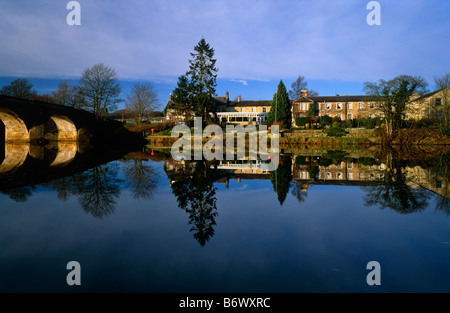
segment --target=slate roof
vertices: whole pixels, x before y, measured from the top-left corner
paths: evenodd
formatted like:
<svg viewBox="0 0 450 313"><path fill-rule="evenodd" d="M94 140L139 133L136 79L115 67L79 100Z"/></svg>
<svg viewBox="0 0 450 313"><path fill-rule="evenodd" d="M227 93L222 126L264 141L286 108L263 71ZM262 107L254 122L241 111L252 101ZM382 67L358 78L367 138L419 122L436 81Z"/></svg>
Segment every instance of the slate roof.
<svg viewBox="0 0 450 313"><path fill-rule="evenodd" d="M443 90L444 89L439 89L441 90L437 90L424 95L417 98L412 101L420 101L424 99L432 96Z"/></svg>
<svg viewBox="0 0 450 313"><path fill-rule="evenodd" d="M233 106L231 107L238 106L244 106L242 107L251 106L270 106L271 104L271 100L243 100L239 102L237 101L233 101L228 104L228 106Z"/></svg>
<svg viewBox="0 0 450 313"><path fill-rule="evenodd" d="M344 96L314 96L306 97L309 99L315 102L348 102L367 101L374 101L378 99L379 97L367 95L346 95Z"/></svg>

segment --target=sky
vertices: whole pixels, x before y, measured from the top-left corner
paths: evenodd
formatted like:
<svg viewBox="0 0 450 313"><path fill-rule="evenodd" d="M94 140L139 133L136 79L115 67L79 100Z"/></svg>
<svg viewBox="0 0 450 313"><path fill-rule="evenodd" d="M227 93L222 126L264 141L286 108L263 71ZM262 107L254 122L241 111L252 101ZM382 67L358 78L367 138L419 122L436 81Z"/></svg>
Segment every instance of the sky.
<svg viewBox="0 0 450 313"><path fill-rule="evenodd" d="M179 77L188 70L190 54L202 37L214 48L217 68L217 96L224 96L227 90L232 100L240 94L244 100L271 100L281 79L288 90L299 75L305 76L309 87L324 95L343 94L356 95L363 94L364 81L376 82L380 79L391 79L398 75L421 75L430 84L429 89L434 91L433 78L450 72L450 1L434 0L380 0L380 25L368 25L367 16L373 12L373 7L367 8L368 0L186 0L79 0L81 25L69 25L66 20L72 9L66 7L70 0L0 0L0 87L17 78L28 78L41 95L56 90L59 81L66 79L76 84L83 70L101 62L116 69L125 96L134 82L150 82L156 86L162 107L164 106Z"/></svg>

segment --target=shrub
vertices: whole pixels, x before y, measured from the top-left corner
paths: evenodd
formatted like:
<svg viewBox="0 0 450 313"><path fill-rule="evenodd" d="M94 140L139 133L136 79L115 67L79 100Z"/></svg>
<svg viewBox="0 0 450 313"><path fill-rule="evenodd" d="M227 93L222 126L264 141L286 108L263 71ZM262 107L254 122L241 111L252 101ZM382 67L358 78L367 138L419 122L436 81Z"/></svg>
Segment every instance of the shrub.
<svg viewBox="0 0 450 313"><path fill-rule="evenodd" d="M335 127L333 126L329 128L325 129L327 136L336 137L341 137L345 135L346 134L344 130L343 130L339 127Z"/></svg>
<svg viewBox="0 0 450 313"><path fill-rule="evenodd" d="M353 125L351 120L347 120L343 122L343 126L345 126L347 128L351 128Z"/></svg>
<svg viewBox="0 0 450 313"><path fill-rule="evenodd" d="M340 128L340 123L338 122L333 122L332 127L335 128Z"/></svg>
<svg viewBox="0 0 450 313"><path fill-rule="evenodd" d="M320 122L319 122L321 126L331 125L332 121L332 118L330 116L326 115L325 115L321 117L320 118Z"/></svg>
<svg viewBox="0 0 450 313"><path fill-rule="evenodd" d="M332 122L333 124L336 123L340 123L341 122L341 118L337 116L336 116L332 118Z"/></svg>
<svg viewBox="0 0 450 313"><path fill-rule="evenodd" d="M296 127L297 126L305 126L307 124L308 120L306 117L297 117L295 120Z"/></svg>

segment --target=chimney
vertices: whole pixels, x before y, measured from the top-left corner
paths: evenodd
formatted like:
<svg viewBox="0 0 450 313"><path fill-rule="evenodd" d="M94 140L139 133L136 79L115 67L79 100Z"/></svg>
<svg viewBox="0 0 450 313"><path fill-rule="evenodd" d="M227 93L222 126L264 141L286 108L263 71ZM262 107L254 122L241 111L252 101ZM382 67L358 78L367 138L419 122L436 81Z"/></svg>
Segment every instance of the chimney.
<svg viewBox="0 0 450 313"><path fill-rule="evenodd" d="M241 102L241 96L238 96L237 98L237 102Z"/></svg>
<svg viewBox="0 0 450 313"><path fill-rule="evenodd" d="M228 104L229 100L229 93L227 90L226 95L226 101Z"/></svg>
<svg viewBox="0 0 450 313"><path fill-rule="evenodd" d="M169 101L172 101L172 97L171 92L169 96Z"/></svg>
<svg viewBox="0 0 450 313"><path fill-rule="evenodd" d="M308 90L301 90L301 97L307 97L308 96L307 91Z"/></svg>

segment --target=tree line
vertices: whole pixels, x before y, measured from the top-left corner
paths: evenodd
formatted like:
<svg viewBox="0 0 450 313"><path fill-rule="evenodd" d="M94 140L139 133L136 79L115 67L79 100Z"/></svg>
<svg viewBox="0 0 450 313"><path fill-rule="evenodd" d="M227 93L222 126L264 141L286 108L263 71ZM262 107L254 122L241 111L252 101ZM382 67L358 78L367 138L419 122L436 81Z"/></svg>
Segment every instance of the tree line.
<svg viewBox="0 0 450 313"><path fill-rule="evenodd" d="M153 84L137 82L133 84L130 91L124 100L121 98L122 88L118 80L118 76L115 69L102 63L98 63L83 71L77 85L71 85L68 80L64 80L58 83L58 88L50 94L39 95L27 78L19 78L4 86L0 90L0 95L5 95L19 98L43 101L87 110L99 117L107 117L117 110L118 103L124 102L128 110L137 122L141 122L147 115L158 110L159 106L158 94Z"/></svg>

